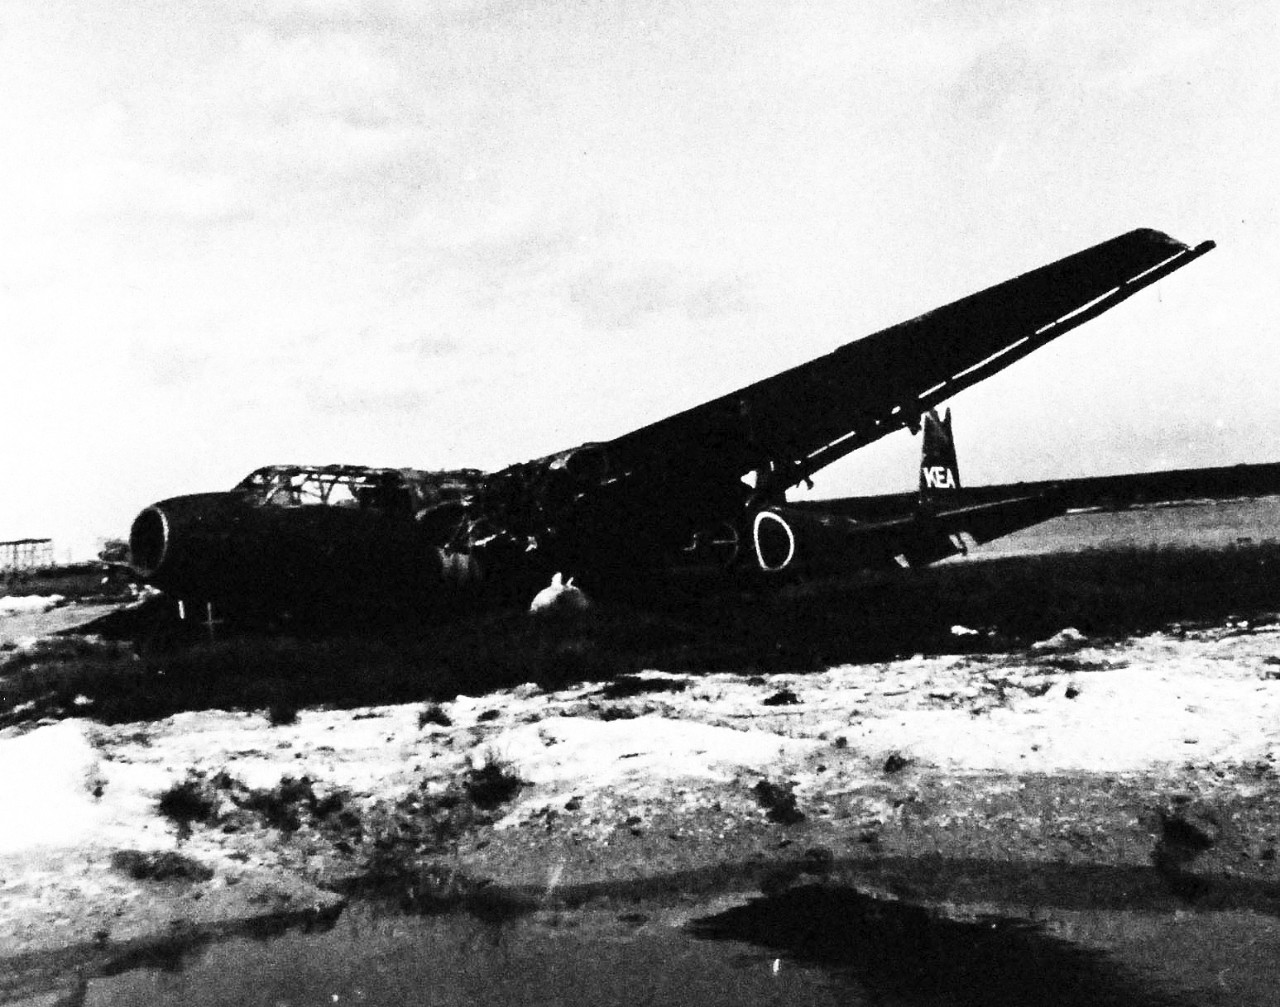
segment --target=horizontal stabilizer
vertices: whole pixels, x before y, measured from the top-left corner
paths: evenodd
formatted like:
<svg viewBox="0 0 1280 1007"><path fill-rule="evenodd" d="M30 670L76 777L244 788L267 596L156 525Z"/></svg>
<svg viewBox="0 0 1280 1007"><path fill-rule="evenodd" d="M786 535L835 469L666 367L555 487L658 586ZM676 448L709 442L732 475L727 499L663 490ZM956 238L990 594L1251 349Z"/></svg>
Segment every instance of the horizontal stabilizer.
<svg viewBox="0 0 1280 1007"><path fill-rule="evenodd" d="M930 514L922 511L915 523L915 534L910 546L902 552L912 567L926 565L948 557L966 552L969 544L983 544L1065 513L1066 508L1056 497L1049 495L1029 496L968 506Z"/></svg>
<svg viewBox="0 0 1280 1007"><path fill-rule="evenodd" d="M1061 515L1067 509L1055 494L1017 498L970 506L936 515L935 519L956 528L957 532L967 534L978 544L983 544Z"/></svg>
<svg viewBox="0 0 1280 1007"><path fill-rule="evenodd" d="M755 558L761 570L767 573L795 572L820 573L849 572L860 569L886 569L902 565L923 566L966 551L969 543L982 544L1065 513L1065 507L1053 494L1021 497L935 512L923 508L913 514L887 520L862 523L839 515L792 507L770 507L757 513L752 529Z"/></svg>

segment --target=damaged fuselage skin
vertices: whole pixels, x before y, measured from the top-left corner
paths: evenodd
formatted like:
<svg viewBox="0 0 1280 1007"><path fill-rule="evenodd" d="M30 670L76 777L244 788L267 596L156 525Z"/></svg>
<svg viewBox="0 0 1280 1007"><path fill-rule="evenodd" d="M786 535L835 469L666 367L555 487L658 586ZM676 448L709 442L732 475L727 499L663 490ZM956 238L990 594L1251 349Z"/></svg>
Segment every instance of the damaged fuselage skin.
<svg viewBox="0 0 1280 1007"><path fill-rule="evenodd" d="M832 353L607 442L594 442L492 473L469 469L439 472L347 466L274 466L258 469L229 491L170 498L143 509L130 530L131 563L137 575L175 599L233 609L285 612L324 611L361 602L426 611L464 597L525 596L557 570L574 577L590 591L684 568L773 576L931 562L964 549L965 539L983 541L1057 514L1052 502L1026 498L967 508L958 497L940 507L933 490L959 490L958 474L930 455L929 435L950 441L950 422L931 412L939 404L1211 250L1212 241L1191 248L1157 231L1137 229L836 349ZM902 427L919 430L926 432L919 508L912 514L873 524L786 504L786 492L826 465Z"/></svg>
<svg viewBox="0 0 1280 1007"><path fill-rule="evenodd" d="M742 510L752 490L741 482L732 500L700 500L674 510L661 482L647 486L612 472L605 445L590 444L493 473L471 470L433 471L340 465L318 466L273 465L256 470L229 491L173 497L145 508L133 522L129 542L132 568L142 579L177 599L246 611L310 611L359 602L424 610L469 599L525 595L557 570L573 570L597 583L651 571L668 563L729 565L740 549L737 531L726 526L710 537L693 535L697 525L727 511Z"/></svg>

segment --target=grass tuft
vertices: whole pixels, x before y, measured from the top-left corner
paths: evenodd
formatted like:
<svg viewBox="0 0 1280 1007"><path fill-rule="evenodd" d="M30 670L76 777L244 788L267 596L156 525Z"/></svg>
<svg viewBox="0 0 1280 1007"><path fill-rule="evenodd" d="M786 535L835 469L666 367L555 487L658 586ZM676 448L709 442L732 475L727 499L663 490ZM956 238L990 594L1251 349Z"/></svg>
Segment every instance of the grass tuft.
<svg viewBox="0 0 1280 1007"><path fill-rule="evenodd" d="M420 710L418 718L418 726L420 730L430 724L444 727L452 726L452 720L444 711L440 704L436 702L429 702Z"/></svg>
<svg viewBox="0 0 1280 1007"><path fill-rule="evenodd" d="M273 703L268 707L267 716L272 727L292 725L298 721L298 709L296 704L291 698Z"/></svg>
<svg viewBox="0 0 1280 1007"><path fill-rule="evenodd" d="M790 782L779 784L766 780L760 780L753 789L753 793L760 805L766 809L766 816L770 821L785 825L796 824L807 817L799 810L794 791L794 783Z"/></svg>
<svg viewBox="0 0 1280 1007"><path fill-rule="evenodd" d="M111 863L113 868L136 880L163 881L183 881L198 882L210 880L214 874L213 869L185 855L171 851L158 851L118 850L111 855Z"/></svg>
<svg viewBox="0 0 1280 1007"><path fill-rule="evenodd" d="M175 823L180 839L190 835L193 824L213 821L217 802L211 789L201 774L191 773L186 779L173 785L160 795L158 805L160 813Z"/></svg>
<svg viewBox="0 0 1280 1007"><path fill-rule="evenodd" d="M667 678L645 677L638 675L623 675L608 683L601 691L601 696L606 699L621 699L649 693L672 692L684 692L690 684L688 680Z"/></svg>
<svg viewBox="0 0 1280 1007"><path fill-rule="evenodd" d="M638 673L646 667L693 674L722 671L798 674L836 664L887 660L904 655L1003 651L1023 647L1071 626L1096 639L1275 613L1280 595L1280 543L1264 542L1227 549L1119 548L1053 556L1017 557L930 568L886 577L857 577L769 593L744 583L743 590L659 598L660 610L601 604L570 628L547 628L515 608L436 621L424 631L371 635L233 636L212 641L197 636L180 649L165 649L163 632L146 637L147 608L116 613L86 631L118 637L68 636L0 654L0 727L48 717L89 716L105 724L155 719L192 709L266 710L285 723L289 712L316 706L347 708L409 703L429 705L527 682L552 689L579 682L609 683L606 699L680 687L676 680L647 679ZM980 635L953 636L954 624L986 628ZM139 656L124 636L149 640Z"/></svg>
<svg viewBox="0 0 1280 1007"><path fill-rule="evenodd" d="M490 754L484 765L477 769L473 769L464 783L464 789L474 805L483 810L493 810L512 799L524 784L511 764Z"/></svg>

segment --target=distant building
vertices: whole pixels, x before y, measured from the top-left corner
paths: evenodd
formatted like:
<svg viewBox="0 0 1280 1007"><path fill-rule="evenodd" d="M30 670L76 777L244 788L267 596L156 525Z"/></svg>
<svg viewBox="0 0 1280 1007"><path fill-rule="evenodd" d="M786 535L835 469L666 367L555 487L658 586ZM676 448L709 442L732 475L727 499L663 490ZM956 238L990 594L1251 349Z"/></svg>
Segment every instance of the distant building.
<svg viewBox="0 0 1280 1007"><path fill-rule="evenodd" d="M6 572L31 570L54 566L52 539L27 539L0 542L0 571Z"/></svg>

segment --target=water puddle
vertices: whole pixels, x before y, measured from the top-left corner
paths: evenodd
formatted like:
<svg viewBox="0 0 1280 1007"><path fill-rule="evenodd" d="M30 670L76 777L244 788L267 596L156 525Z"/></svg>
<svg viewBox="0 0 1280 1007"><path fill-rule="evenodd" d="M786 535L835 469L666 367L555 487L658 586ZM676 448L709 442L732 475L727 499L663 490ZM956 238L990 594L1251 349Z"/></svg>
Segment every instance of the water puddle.
<svg viewBox="0 0 1280 1007"><path fill-rule="evenodd" d="M364 900L320 924L142 946L77 974L69 972L16 1002L28 1005L250 1005L557 1004L566 1006L645 1003L726 1007L761 1004L824 1005L1116 1007L1257 1007L1274 1004L1280 957L1280 919L1250 910L1152 912L1139 910L1049 909L1013 916L995 914L989 906L926 908L836 885L802 884L770 896L726 896L696 904L611 904L608 909L540 910L509 918L456 912L433 916L409 915Z"/></svg>

